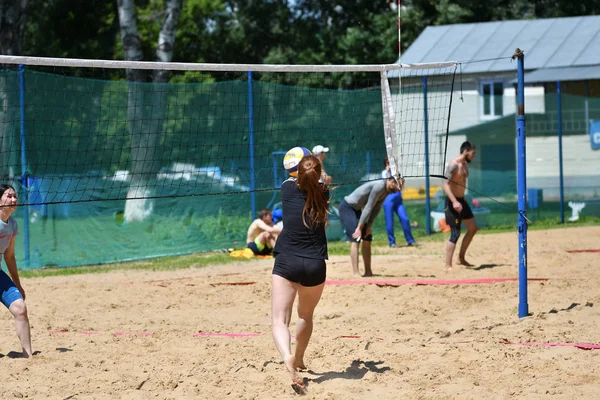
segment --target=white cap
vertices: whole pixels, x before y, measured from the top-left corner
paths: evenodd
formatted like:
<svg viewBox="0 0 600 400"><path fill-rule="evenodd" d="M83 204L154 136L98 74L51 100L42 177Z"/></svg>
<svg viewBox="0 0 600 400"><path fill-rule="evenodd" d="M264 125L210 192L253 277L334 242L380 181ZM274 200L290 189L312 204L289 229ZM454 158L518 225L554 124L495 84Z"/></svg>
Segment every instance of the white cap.
<svg viewBox="0 0 600 400"><path fill-rule="evenodd" d="M315 155L317 155L323 153L327 153L329 150L329 148L321 145L317 145L313 147L312 153Z"/></svg>

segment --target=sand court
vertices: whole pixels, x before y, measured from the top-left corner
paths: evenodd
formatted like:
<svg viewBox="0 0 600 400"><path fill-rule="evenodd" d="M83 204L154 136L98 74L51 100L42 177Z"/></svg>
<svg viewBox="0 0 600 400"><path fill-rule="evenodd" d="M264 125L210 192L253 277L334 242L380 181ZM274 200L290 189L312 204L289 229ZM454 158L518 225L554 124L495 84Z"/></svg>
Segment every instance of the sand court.
<svg viewBox="0 0 600 400"><path fill-rule="evenodd" d="M600 226L529 232L529 307L532 317L517 319L518 292L517 237L516 233L477 235L470 249L472 268L457 266L451 274L443 271L443 242L425 242L418 248L380 249L373 262L374 278L352 278L349 256L332 256L328 265L328 283L315 315L315 330L305 358L308 370L301 373L308 383L308 398L322 399L473 398L594 398L600 389L600 330L600 253L568 251L599 248ZM19 349L11 316L6 310L0 316L0 355L2 398L77 399L180 399L203 398L281 399L296 397L270 334L270 276L273 260L256 260L225 265L169 271L115 271L111 273L23 279L33 329L32 338L36 356L31 360L12 358Z"/></svg>

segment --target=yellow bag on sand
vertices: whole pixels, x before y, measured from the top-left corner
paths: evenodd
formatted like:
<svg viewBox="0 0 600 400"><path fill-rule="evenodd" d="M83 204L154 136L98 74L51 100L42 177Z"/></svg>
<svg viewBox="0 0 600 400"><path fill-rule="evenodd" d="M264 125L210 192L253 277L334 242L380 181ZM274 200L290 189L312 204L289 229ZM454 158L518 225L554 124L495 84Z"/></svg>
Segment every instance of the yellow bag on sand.
<svg viewBox="0 0 600 400"><path fill-rule="evenodd" d="M245 248L241 250L235 250L230 253L230 256L236 258L245 258L249 259L254 257L254 255L253 251L249 248Z"/></svg>

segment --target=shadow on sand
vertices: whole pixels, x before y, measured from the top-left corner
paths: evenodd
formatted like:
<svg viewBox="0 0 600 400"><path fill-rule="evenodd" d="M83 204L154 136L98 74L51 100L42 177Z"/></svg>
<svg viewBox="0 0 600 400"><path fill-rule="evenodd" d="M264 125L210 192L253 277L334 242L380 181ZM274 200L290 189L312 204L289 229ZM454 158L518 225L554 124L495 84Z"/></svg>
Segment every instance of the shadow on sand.
<svg viewBox="0 0 600 400"><path fill-rule="evenodd" d="M481 264L480 266L468 268L477 271L486 269L490 269L499 267L506 266L506 264Z"/></svg>
<svg viewBox="0 0 600 400"><path fill-rule="evenodd" d="M316 372L311 370L305 371L309 374L314 375L318 375L318 377L308 379L309 382L320 383L334 379L349 379L356 380L361 379L365 376L367 372L383 373L392 369L386 366L384 367L379 367L379 365L383 364L383 361L371 361L353 360L350 366L341 372L334 371L328 372Z"/></svg>

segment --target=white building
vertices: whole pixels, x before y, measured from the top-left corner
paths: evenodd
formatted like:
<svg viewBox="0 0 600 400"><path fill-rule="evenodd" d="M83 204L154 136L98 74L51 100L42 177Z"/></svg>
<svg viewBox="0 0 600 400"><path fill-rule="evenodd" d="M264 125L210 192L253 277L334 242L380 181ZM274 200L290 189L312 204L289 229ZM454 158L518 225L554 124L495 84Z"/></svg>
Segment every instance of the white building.
<svg viewBox="0 0 600 400"><path fill-rule="evenodd" d="M447 153L448 159L457 155L461 143L467 139L478 146L478 155L472 166L471 187L493 195L506 195L516 192L516 152L515 143L516 81L517 61L510 59L517 47L525 51L525 110L527 117L527 165L528 187L543 188L545 197L553 198L557 196L559 186L557 88L560 81L563 128L563 161L565 194L600 198L600 152L592 149L589 130L590 120L600 120L600 16L577 17L433 26L426 28L402 56L402 64L410 64L449 61L458 61L452 96ZM419 80L403 76L403 113L409 114L410 95L405 93L405 85L420 85ZM440 125L436 132L438 149L445 146L445 132ZM431 108L431 98L444 96L435 92L435 85L430 85L428 99ZM401 128L406 132L422 130L422 125L414 125ZM414 100L422 108L422 95L414 94L420 99ZM415 142L414 137L406 140Z"/></svg>

